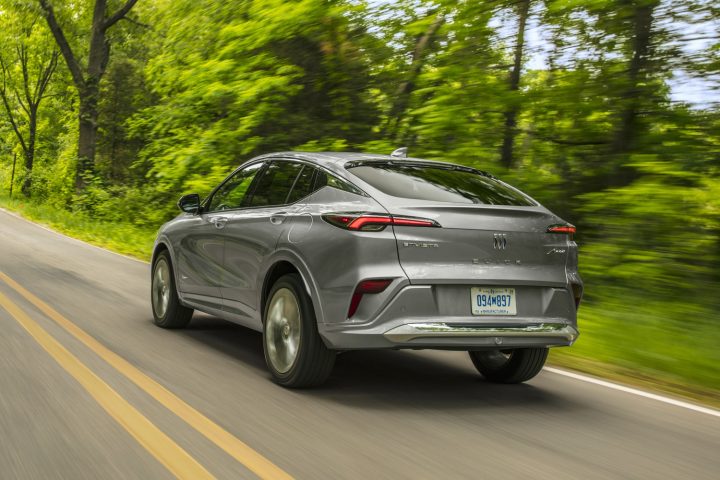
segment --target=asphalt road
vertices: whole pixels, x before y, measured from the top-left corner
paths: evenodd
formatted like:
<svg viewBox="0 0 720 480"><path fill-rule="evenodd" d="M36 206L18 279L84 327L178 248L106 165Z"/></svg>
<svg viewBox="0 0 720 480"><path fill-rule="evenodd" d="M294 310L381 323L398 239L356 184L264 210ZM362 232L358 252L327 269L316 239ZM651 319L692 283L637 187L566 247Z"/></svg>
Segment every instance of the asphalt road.
<svg viewBox="0 0 720 480"><path fill-rule="evenodd" d="M0 210L0 479L125 479L294 477L299 479L384 478L526 478L720 479L720 418L545 371L524 386L498 386L482 382L464 352L351 352L340 355L330 381L322 389L288 391L272 383L264 365L260 334L212 317L197 314L188 330L167 332L152 325L149 301L149 266L45 230Z"/></svg>

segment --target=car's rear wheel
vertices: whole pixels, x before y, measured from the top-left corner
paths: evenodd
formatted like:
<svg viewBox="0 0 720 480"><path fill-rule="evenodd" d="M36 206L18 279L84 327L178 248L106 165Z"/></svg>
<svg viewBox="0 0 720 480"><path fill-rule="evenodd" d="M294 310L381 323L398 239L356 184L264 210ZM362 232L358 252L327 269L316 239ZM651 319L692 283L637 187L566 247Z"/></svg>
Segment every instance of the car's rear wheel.
<svg viewBox="0 0 720 480"><path fill-rule="evenodd" d="M471 351L469 353L472 362L485 379L492 382L509 384L525 382L536 376L544 366L548 353L548 348L518 348L514 349Z"/></svg>
<svg viewBox="0 0 720 480"><path fill-rule="evenodd" d="M166 250L161 252L157 255L153 264L151 286L151 300L153 313L154 323L162 328L175 329L185 327L191 320L193 313L193 309L184 306L180 303L175 285L173 271L169 253Z"/></svg>
<svg viewBox="0 0 720 480"><path fill-rule="evenodd" d="M266 362L276 382L287 387L298 388L320 385L328 378L334 365L336 354L325 346L317 330L317 324L311 300L299 275L295 274L288 274L279 278L270 290L264 313L263 343Z"/></svg>

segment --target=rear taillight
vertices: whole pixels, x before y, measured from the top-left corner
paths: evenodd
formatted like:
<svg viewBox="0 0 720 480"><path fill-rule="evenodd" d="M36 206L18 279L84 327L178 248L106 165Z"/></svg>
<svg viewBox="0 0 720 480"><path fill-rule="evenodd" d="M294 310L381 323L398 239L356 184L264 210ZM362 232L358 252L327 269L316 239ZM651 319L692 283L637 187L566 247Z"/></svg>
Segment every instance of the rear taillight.
<svg viewBox="0 0 720 480"><path fill-rule="evenodd" d="M372 279L361 281L357 286L353 294L348 312L348 318L352 317L356 312L361 300L365 294L375 294L383 292L388 287L392 281L391 279Z"/></svg>
<svg viewBox="0 0 720 480"><path fill-rule="evenodd" d="M433 220L429 219L410 217L403 217L380 214L354 213L348 214L334 213L321 216L327 222L337 227L349 230L360 231L381 231L388 225L403 226L426 227L440 227L439 223Z"/></svg>
<svg viewBox="0 0 720 480"><path fill-rule="evenodd" d="M547 227L547 233L551 233L568 234L572 235L576 233L576 227L572 225L568 224L557 224Z"/></svg>

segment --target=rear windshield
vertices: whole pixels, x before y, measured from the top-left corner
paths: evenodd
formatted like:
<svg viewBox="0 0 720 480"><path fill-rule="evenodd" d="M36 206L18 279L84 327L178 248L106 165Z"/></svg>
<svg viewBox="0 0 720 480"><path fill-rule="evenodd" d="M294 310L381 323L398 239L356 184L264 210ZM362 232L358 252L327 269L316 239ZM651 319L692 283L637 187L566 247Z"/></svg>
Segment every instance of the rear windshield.
<svg viewBox="0 0 720 480"><path fill-rule="evenodd" d="M531 198L502 182L475 170L467 168L424 164L402 164L394 163L366 163L347 166L351 173L386 194L398 197L440 202L520 206L533 206L537 205Z"/></svg>

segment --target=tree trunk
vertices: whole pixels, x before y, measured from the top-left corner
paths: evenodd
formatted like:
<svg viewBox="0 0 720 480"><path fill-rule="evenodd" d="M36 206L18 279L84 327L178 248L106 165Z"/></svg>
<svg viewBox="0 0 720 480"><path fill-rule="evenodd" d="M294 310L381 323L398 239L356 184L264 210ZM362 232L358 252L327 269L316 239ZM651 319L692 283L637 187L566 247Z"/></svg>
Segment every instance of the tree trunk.
<svg viewBox="0 0 720 480"><path fill-rule="evenodd" d="M78 115L79 121L78 152L78 160L75 185L78 192L84 190L89 180L95 173L95 158L97 137L99 86L100 81L105 71L109 56L109 45L106 39L105 25L106 0L96 0L94 10L88 58L87 71L84 77L83 84L78 89L80 104Z"/></svg>
<svg viewBox="0 0 720 480"><path fill-rule="evenodd" d="M80 102L79 115L78 160L75 183L78 194L87 186L87 179L94 174L98 118L98 106L100 91L99 85L108 63L110 52L110 46L106 33L108 29L126 16L138 0L128 0L112 15L106 16L107 0L95 0L86 72L82 69L80 61L73 52L71 46L55 16L53 7L49 0L38 0L44 12L46 20L67 65L78 93Z"/></svg>
<svg viewBox="0 0 720 480"><path fill-rule="evenodd" d="M519 88L524 49L525 33L530 5L530 0L525 0L518 3L518 24L514 54L514 62L509 81L510 103L505 113L504 136L501 148L501 165L509 169L514 165L513 148L517 129L517 116L519 112L519 108L515 95Z"/></svg>
<svg viewBox="0 0 720 480"><path fill-rule="evenodd" d="M87 88L80 97L79 118L78 155L78 162L76 172L75 186L77 191L82 191L87 185L89 179L95 172L94 164L96 148L98 117L99 114L97 105L98 99L98 86L92 88Z"/></svg>
<svg viewBox="0 0 720 480"><path fill-rule="evenodd" d="M24 153L25 161L25 169L26 171L21 190L24 196L29 197L31 196L32 174L34 160L37 126L37 110L32 108L31 107L29 118L27 148Z"/></svg>
<svg viewBox="0 0 720 480"><path fill-rule="evenodd" d="M13 160L11 176L9 194L10 198L12 198L15 175L17 158L17 154L16 151L13 155Z"/></svg>
<svg viewBox="0 0 720 480"><path fill-rule="evenodd" d="M389 113L385 129L387 138L395 140L397 136L397 132L408 107L409 98L415 87L415 82L424 65L427 51L434 40L438 31L445 22L445 16L442 14L438 14L435 19L425 32L418 38L413 50L411 65L406 80L400 84L396 93L394 102Z"/></svg>
<svg viewBox="0 0 720 480"><path fill-rule="evenodd" d="M633 24L632 55L628 71L628 87L621 97L621 101L624 106L620 113L617 129L611 147L611 153L619 154L633 151L639 134L638 129L638 116L644 94L643 87L646 83L649 55L651 46L654 9L656 8L658 2L655 1L636 6L633 15Z"/></svg>

